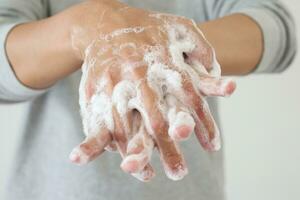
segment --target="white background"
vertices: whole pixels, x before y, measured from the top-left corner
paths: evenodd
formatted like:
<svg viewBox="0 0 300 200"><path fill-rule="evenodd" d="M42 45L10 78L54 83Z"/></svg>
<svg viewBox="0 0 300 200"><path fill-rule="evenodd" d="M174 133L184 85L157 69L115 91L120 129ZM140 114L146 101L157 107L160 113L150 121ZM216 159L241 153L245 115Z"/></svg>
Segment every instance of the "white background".
<svg viewBox="0 0 300 200"><path fill-rule="evenodd" d="M298 56L290 68L282 74L278 75L273 75L251 76L237 79L238 84L238 88L235 94L231 98L221 99L221 117L224 130L226 164L227 188L228 200L300 200L300 194L300 94L300 57ZM3 192L3 183L10 166L10 158L12 155L18 138L17 131L20 126L24 105L0 106L0 200ZM300 2L296 0L289 0L284 2L286 3L296 18L296 22L299 26L300 18ZM299 33L298 37L300 41Z"/></svg>

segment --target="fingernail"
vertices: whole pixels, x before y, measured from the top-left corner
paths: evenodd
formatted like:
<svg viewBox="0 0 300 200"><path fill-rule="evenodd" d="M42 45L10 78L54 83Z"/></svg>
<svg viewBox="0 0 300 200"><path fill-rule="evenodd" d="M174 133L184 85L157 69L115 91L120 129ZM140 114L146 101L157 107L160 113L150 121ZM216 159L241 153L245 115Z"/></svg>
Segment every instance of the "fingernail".
<svg viewBox="0 0 300 200"><path fill-rule="evenodd" d="M191 134L194 129L195 125L194 119L193 119L189 113L183 112L182 111L176 114L176 118L169 130L169 134L175 141L186 140Z"/></svg>
<svg viewBox="0 0 300 200"><path fill-rule="evenodd" d="M121 165L121 167L125 172L129 173L133 173L138 172L139 168L139 164L137 160L124 160Z"/></svg>
<svg viewBox="0 0 300 200"><path fill-rule="evenodd" d="M225 85L224 92L224 96L227 97L229 96L234 92L236 88L236 84L233 80L229 79L228 78L228 82L227 80Z"/></svg>
<svg viewBox="0 0 300 200"><path fill-rule="evenodd" d="M174 130L175 132L175 136L177 140L183 140L188 139L188 138L190 135L192 131L192 128L188 126L184 125L178 127Z"/></svg>
<svg viewBox="0 0 300 200"><path fill-rule="evenodd" d="M83 153L80 149L76 148L70 153L69 159L72 161L70 162L72 162L79 165L83 165L88 163L89 161L89 157Z"/></svg>
<svg viewBox="0 0 300 200"><path fill-rule="evenodd" d="M188 174L188 170L186 166L184 164L180 163L179 163L174 167L176 168L171 169L167 167L165 171L166 174L168 178L174 181L177 181L182 179Z"/></svg>

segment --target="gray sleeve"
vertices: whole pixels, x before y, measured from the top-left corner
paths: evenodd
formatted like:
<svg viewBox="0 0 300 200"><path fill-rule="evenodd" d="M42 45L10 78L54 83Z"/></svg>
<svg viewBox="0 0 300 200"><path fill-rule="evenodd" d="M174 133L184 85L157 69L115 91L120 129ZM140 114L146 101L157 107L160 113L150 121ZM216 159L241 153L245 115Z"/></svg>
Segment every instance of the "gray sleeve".
<svg viewBox="0 0 300 200"><path fill-rule="evenodd" d="M32 21L44 18L47 16L47 2L43 0L1 0L0 3L0 103L9 102L16 102L28 100L44 92L44 90L37 90L29 88L23 85L16 77L14 72L9 63L6 53L5 49L6 39L8 34L13 27L17 25L25 22Z"/></svg>
<svg viewBox="0 0 300 200"><path fill-rule="evenodd" d="M262 58L259 64L254 71L254 73L262 73L283 72L291 63L295 56L297 48L295 29L295 24L293 19L286 7L278 0L216 0L210 1L209 8L210 18L213 19L236 13L242 13L250 17L255 20L262 30L264 42L264 50Z"/></svg>

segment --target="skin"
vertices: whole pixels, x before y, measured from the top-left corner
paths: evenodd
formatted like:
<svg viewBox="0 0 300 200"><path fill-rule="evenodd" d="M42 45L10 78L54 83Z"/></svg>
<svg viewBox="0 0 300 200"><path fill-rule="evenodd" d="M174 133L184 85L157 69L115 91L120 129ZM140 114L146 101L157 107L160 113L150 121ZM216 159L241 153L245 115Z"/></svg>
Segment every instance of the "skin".
<svg viewBox="0 0 300 200"><path fill-rule="evenodd" d="M83 20L81 19L82 13L87 12L89 5L95 3L95 0L88 3L78 5L67 10L52 17L37 21L20 25L14 28L9 35L6 44L6 48L9 59L19 80L26 85L32 88L45 88L51 86L59 80L67 76L81 67L83 59L72 47L71 37L70 36L73 25L80 25ZM200 24L198 25L214 48L215 50L224 75L246 75L255 69L261 58L263 50L263 39L261 30L254 20L242 14L235 14ZM103 3L105 1L98 1Z"/></svg>
<svg viewBox="0 0 300 200"><path fill-rule="evenodd" d="M148 17L149 13L143 10L132 8L128 10L127 6L116 1L96 0L76 5L50 18L17 26L9 34L6 45L7 54L16 75L21 82L29 87L38 89L49 87L80 68L86 59L85 50L99 34L108 33L117 29L141 25L157 27L161 22ZM180 170L186 170L185 162L173 139L182 140L189 136L193 128L184 125L176 128L173 138L168 134L169 124L155 104L160 97L149 87L147 82L142 81L140 88L144 108L150 120L151 130L144 127L144 119L137 117L137 113L132 111L127 113L127 119L130 131L124 129L124 124L119 113L113 107L113 119L116 125L113 133L105 127L85 139L72 153L70 157L73 162L80 164L87 163L101 154L107 145L112 149L117 148L124 160L121 166L123 170L139 177L145 181L151 179L154 173L152 167L148 163L150 156L143 151L152 139L159 150L164 167L167 173L175 174L175 179L180 179ZM263 44L261 30L253 20L241 14L233 15L198 25L210 43L214 47L224 75L244 75L250 73L257 65L262 55ZM188 98L184 100L180 99L183 105L176 103L172 105L179 112L182 106L190 111L196 124L195 131L202 146L208 150L214 150L211 142L215 137L215 131L212 125L213 117L204 114L205 110L203 96L225 96L231 94L236 86L232 83L225 84L223 79L212 77L207 73L199 73L198 78L203 85L200 91L195 90L191 78L183 73L185 81L183 87L185 93ZM95 86L98 80L102 78L109 80L104 89L105 93L111 97L115 85L122 80L141 80L146 77L147 65L141 67L124 76L120 76L124 69L118 67L98 66L89 74L85 94L88 102L95 93ZM198 35L198 44L204 51L194 51L187 54L189 60L199 60L209 72L212 60L212 49L202 36ZM137 44L152 44L149 35L155 37L157 33L155 28L149 32L132 36L131 34L112 40L114 44L121 44L125 41L133 41ZM119 59L120 63L141 60L142 52L137 52L138 57L130 58L126 55L119 58L110 53L97 57L98 61L113 58ZM189 20L185 19L178 20L192 31L197 32ZM94 49L107 45L107 42L96 42ZM145 159L137 160L128 159L133 155L138 155ZM112 15L106 18L103 13L108 9ZM204 140L203 132L208 132L208 141ZM166 40L163 36L161 40L162 45L166 46ZM138 145L130 147L131 139ZM112 11L126 9L126 12L114 12ZM135 135L141 136L145 139L136 139ZM153 130L152 138L147 137ZM166 57L161 58L167 62ZM111 144L111 140L117 143ZM127 24L133 22L137 24ZM247 52L246 56L243 52Z"/></svg>
<svg viewBox="0 0 300 200"><path fill-rule="evenodd" d="M80 99L86 103L81 104L83 116L83 122L85 131L88 136L84 146L88 143L94 144L95 138L109 137L108 131L99 130L94 128L95 124L91 117L97 116L99 124L106 123L96 109L89 108L97 97L105 95L111 98L115 89L124 81L134 82L140 85L136 92L141 94L140 105L133 108L144 114L142 120L146 125L146 132L151 135L161 154L161 159L167 175L172 179L179 180L188 172L183 156L174 140L179 141L188 137L195 128L188 123L173 123L164 117L164 113L159 109L158 102L164 101L163 96L173 96L176 102L170 104L168 108L178 107L177 112L183 107L188 108L186 114L196 123L195 131L203 147L208 150L215 150L219 148L211 141L218 140L218 131L207 106L203 106L205 101L191 83L189 74L185 71L179 70L171 60L172 54L168 51L169 33L164 27L170 25L184 27L191 32L189 38L194 38L193 44L196 43L198 47L185 53L187 62L192 63L197 61L206 65L207 69L211 69L213 53L211 48L190 20L174 16L164 15L156 16L152 13L143 10L132 8L120 8L113 8L121 15L123 20L131 23L124 25L123 21L111 21L111 10L97 14L102 16L101 29L97 32L98 38L92 42L85 54L85 65L83 69L83 79L80 92ZM131 139L132 130L126 130L125 124L129 124L133 110L127 109L127 119L122 118L122 113L113 107L113 117L115 124L115 129L110 131L119 151L124 159L121 166L124 171L132 173L140 173L150 159L149 151L135 152L133 156L128 150L128 143ZM161 95L151 88L149 81L145 79L152 65L144 61L144 56L149 51L144 49L155 46L161 50L154 61L163 65L170 71L175 72L181 77L185 95L175 91L170 91ZM94 157L93 151L87 152L80 144L71 155L72 160L79 164L84 164L90 160L80 158ZM195 73L199 80L195 81L200 85L205 82L221 89L217 93L225 88L234 86L232 82L227 83L222 80L218 79L225 86L221 87L216 85L215 77L210 77L209 74ZM111 34L115 35L120 29L128 27L149 27L137 33L127 33L112 37ZM80 45L83 41L79 30L73 36L74 43ZM106 82L99 94L95 83ZM152 147L143 145L145 149L152 151ZM133 95L126 100L130 101L137 96ZM119 92L126 94L125 87ZM181 35L180 43L184 40L184 35ZM170 87L169 83L165 83L166 89ZM196 111L192 117L190 110ZM143 174L153 174L153 172L143 172ZM123 98L118 97L116 104ZM164 75L155 74L155 78ZM94 148L97 155L99 148ZM132 19L138 15L140 19ZM199 92L206 93L203 89ZM183 60L182 51L180 54ZM170 130L170 126L175 128ZM102 143L98 145L103 147ZM191 69L190 65L186 66ZM153 84L159 86L154 82Z"/></svg>

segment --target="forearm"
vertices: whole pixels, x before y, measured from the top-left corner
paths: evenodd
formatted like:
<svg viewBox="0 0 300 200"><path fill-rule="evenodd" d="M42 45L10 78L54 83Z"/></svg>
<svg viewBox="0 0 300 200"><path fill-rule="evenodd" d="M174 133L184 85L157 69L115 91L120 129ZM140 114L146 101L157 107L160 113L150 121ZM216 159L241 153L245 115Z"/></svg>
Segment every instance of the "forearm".
<svg viewBox="0 0 300 200"><path fill-rule="evenodd" d="M258 25L249 17L242 14L235 14L226 17L204 23L199 25L207 39L215 49L217 56L218 62L219 60L221 66L223 75L244 75L249 73L254 70L257 65L262 57L263 49L263 37L260 29Z"/></svg>
<svg viewBox="0 0 300 200"><path fill-rule="evenodd" d="M24 84L33 88L46 88L65 76L76 70L80 64L78 59L76 59L72 50L68 31L69 23L67 20L61 20L60 17L54 17L52 18L48 18L40 21L22 24L14 28L10 33L7 39L6 47L7 55L18 79Z"/></svg>
<svg viewBox="0 0 300 200"><path fill-rule="evenodd" d="M90 1L80 4L74 6L52 17L38 21L19 25L12 30L8 36L6 44L6 49L7 55L17 77L23 84L32 88L45 88L50 86L59 80L67 76L73 72L79 69L82 64L83 60L82 54L88 42L93 36L93 30L96 30L96 26L92 31L87 26L88 23L97 23L93 21L100 19L92 15L97 15L108 6L113 6L113 1L104 1ZM72 35L74 31L74 27L78 27L87 32L83 34L82 43L78 46L74 45Z"/></svg>

